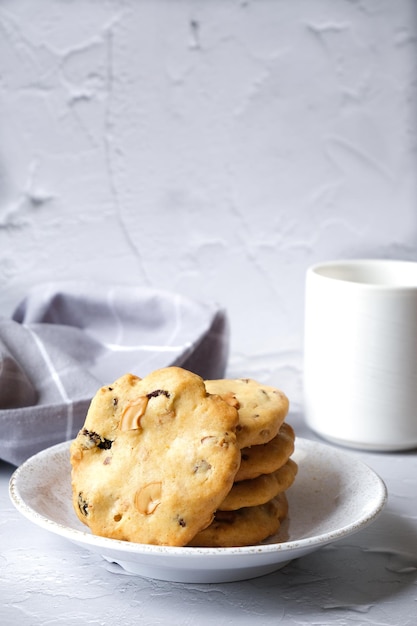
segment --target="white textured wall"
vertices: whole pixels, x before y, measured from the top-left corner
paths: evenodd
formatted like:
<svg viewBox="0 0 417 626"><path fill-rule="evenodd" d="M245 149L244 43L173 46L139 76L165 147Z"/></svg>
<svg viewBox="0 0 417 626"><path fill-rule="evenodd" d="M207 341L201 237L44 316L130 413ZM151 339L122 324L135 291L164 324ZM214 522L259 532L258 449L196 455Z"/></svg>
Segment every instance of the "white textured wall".
<svg viewBox="0 0 417 626"><path fill-rule="evenodd" d="M417 259L417 220L416 153L417 3L412 0L108 0L0 0L0 313L7 315L31 284L51 279L86 278L151 285L181 292L196 298L217 300L228 309L232 326L231 373L244 374L246 357L251 356L260 376L284 387L297 407L300 391L304 274L310 263L335 257L376 256Z"/></svg>

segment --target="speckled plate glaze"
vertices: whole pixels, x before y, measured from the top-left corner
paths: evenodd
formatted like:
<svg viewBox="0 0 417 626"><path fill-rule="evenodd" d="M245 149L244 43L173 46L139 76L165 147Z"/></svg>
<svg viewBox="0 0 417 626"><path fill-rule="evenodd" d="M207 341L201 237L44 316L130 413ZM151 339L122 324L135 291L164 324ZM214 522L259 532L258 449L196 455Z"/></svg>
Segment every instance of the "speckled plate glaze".
<svg viewBox="0 0 417 626"><path fill-rule="evenodd" d="M75 543L101 555L105 559L130 574L174 582L205 583L237 581L264 575L281 568L290 561L357 532L373 522L384 506L387 495L385 484L370 468L357 460L354 456L327 445L297 438L293 458L299 465L299 471L295 482L288 492L289 518L282 526L279 534L261 545L233 548L183 548L137 544L94 536L79 521L72 508L68 441L47 449L30 458L14 472L10 482L10 497L17 509L32 522Z"/></svg>

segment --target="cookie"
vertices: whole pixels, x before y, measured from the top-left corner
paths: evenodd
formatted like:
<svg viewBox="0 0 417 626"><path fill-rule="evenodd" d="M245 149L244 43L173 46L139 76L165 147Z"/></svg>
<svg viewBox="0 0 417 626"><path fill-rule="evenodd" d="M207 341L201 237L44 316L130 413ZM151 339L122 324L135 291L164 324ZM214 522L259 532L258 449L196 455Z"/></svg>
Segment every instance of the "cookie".
<svg viewBox="0 0 417 626"><path fill-rule="evenodd" d="M208 527L201 531L188 544L195 547L230 547L255 545L278 532L281 522L286 516L288 512L288 502L284 492L275 498L263 505L226 512L222 511L217 512L213 521Z"/></svg>
<svg viewBox="0 0 417 626"><path fill-rule="evenodd" d="M284 465L294 451L295 435L294 431L290 425L284 422L281 427L277 436L267 443L243 448L241 451L241 462L239 470L235 477L235 482L256 478L262 474L268 474L275 471Z"/></svg>
<svg viewBox="0 0 417 626"><path fill-rule="evenodd" d="M71 445L73 506L78 516L95 534L112 538L142 543L178 546L186 545L200 530L210 524L219 505L230 490L240 462L240 450L236 440L235 430L238 423L237 410L218 397L207 394L203 380L198 376L179 367L168 367L154 372L142 379L127 373L110 385L101 388L92 400L83 428Z"/></svg>
<svg viewBox="0 0 417 626"><path fill-rule="evenodd" d="M295 480L298 468L297 464L290 458L283 466L274 472L269 474L264 474L256 478L235 483L226 497L219 506L219 510L226 511L234 510L246 507L250 507L260 505L265 503L289 488Z"/></svg>
<svg viewBox="0 0 417 626"><path fill-rule="evenodd" d="M239 422L236 433L240 448L267 443L276 436L288 412L290 402L283 392L273 387L261 384L252 379L243 378L241 379L225 379L205 381L207 391L211 394L218 394L227 402L238 409L239 417Z"/></svg>

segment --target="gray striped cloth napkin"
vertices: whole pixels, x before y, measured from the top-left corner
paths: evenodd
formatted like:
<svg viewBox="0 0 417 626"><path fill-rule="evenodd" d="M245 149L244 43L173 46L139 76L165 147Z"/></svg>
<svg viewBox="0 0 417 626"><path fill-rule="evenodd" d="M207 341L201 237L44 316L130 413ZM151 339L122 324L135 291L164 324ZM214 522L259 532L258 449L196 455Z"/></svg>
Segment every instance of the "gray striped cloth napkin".
<svg viewBox="0 0 417 626"><path fill-rule="evenodd" d="M74 437L82 425L91 399L99 387L110 383L127 371L141 377L158 368L173 365L184 367L206 378L224 377L229 347L229 329L226 312L214 303L200 303L177 294L147 288L118 285L108 286L86 283L50 283L33 288L15 310L11 318L0 318L0 459L16 465L42 449Z"/></svg>

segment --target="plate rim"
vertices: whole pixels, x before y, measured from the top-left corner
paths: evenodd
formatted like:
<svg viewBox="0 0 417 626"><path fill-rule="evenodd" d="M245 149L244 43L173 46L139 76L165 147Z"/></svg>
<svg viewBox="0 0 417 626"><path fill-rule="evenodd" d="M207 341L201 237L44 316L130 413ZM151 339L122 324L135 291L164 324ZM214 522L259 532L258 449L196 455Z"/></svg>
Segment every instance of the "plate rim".
<svg viewBox="0 0 417 626"><path fill-rule="evenodd" d="M375 501L372 507L354 521L328 532L277 543L263 543L255 545L221 548L155 545L130 542L94 535L87 531L76 529L50 519L28 504L19 492L19 480L44 457L67 453L72 440L62 442L41 451L32 456L15 469L9 481L9 496L16 509L31 522L72 542L99 550L118 551L123 552L126 557L130 554L136 556L153 556L199 558L203 555L207 558L214 557L246 557L256 554L286 554L291 560L291 552L315 549L342 539L363 529L373 522L381 512L387 502L388 492L385 482L370 466L350 453L327 444L304 438L296 437L296 452L311 449L351 461L355 467L361 467L375 482L375 487L379 489L375 494Z"/></svg>

